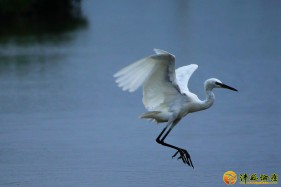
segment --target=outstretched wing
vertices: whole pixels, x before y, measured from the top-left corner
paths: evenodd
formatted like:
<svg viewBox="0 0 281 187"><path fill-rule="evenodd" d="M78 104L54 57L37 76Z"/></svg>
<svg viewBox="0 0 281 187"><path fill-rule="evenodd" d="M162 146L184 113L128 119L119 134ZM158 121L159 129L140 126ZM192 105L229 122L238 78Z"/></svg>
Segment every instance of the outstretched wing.
<svg viewBox="0 0 281 187"><path fill-rule="evenodd" d="M180 90L181 94L184 94L188 96L191 94L193 94L189 91L188 87L188 83L191 76L198 67L198 65L196 64L189 64L191 65L184 66L177 69L176 68L175 74L176 72L176 82Z"/></svg>
<svg viewBox="0 0 281 187"><path fill-rule="evenodd" d="M182 95L178 92L175 76L175 57L171 54L167 52L161 50L155 49L156 55L153 55L140 60L122 69L114 75L117 79L118 86L125 90L132 92L139 88L143 84L143 102L146 109L150 111L155 110L163 110L167 109L169 102L178 95Z"/></svg>

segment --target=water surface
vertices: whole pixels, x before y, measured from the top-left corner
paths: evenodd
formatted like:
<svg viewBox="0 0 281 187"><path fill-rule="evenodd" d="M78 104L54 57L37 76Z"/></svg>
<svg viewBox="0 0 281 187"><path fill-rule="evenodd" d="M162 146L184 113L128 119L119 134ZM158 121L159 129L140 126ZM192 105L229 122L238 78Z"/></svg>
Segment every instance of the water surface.
<svg viewBox="0 0 281 187"><path fill-rule="evenodd" d="M84 0L83 11L89 23L88 27L67 32L40 40L36 36L33 42L19 42L16 36L0 45L0 186L100 186L220 186L224 186L222 176L225 171L232 170L238 173L281 174L280 118L281 106L279 97L281 90L280 83L281 53L280 1L274 1L192 1L145 1L139 2L125 1L94 1ZM141 102L142 94L140 90L133 94L122 92L115 84L112 75L121 68L143 57L153 53L152 48L164 49L176 55L177 59L177 67L195 62L199 67L190 80L190 89L204 99L203 83L207 78L215 77L238 89L238 93L225 90L215 90L216 98L215 104L211 109L190 115L183 119L168 137L167 142L186 148L191 155L195 169L190 168L171 157L174 151L156 144L155 139L164 126L151 123L137 118L145 110Z"/></svg>

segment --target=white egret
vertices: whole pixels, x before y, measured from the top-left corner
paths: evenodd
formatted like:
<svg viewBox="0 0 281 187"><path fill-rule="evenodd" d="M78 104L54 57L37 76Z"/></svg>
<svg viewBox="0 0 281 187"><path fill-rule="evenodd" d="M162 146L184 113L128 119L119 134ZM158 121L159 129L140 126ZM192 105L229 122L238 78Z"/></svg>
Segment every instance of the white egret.
<svg viewBox="0 0 281 187"><path fill-rule="evenodd" d="M180 159L186 164L194 168L191 158L188 152L184 149L164 142L165 139L171 131L181 119L189 113L195 112L207 109L213 104L215 97L214 93L212 92L213 88L224 88L236 91L236 89L226 85L216 78L211 78L205 81L204 86L206 95L206 99L202 101L195 94L190 92L188 88L188 82L192 74L199 66L195 64L192 64L175 69L175 56L165 51L158 49L153 49L157 54L146 57L122 69L115 74L116 79L116 83L125 91L133 92L143 85L143 103L148 112L141 115L140 118L150 119L158 123L168 122L165 127L156 139L157 143L175 149L176 153L171 157L174 158L179 152L180 156L177 158Z"/></svg>

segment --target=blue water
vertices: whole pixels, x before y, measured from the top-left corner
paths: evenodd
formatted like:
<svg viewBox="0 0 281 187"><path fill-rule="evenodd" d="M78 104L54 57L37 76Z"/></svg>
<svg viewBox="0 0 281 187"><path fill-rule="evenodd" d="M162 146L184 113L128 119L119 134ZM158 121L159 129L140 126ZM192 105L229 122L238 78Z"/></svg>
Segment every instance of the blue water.
<svg viewBox="0 0 281 187"><path fill-rule="evenodd" d="M49 40L20 43L13 39L0 45L0 186L52 187L57 186L96 186L100 187L129 186L225 186L222 180L223 173L229 170L236 172L239 178L239 173L276 174L281 175L280 117L281 109L280 93L281 47L281 22L280 1L197 1L193 0L187 1L97 1L83 0L83 12L88 21L88 27L65 33ZM190 89L204 99L203 83L207 78L216 77L225 83L239 89L238 93L226 90L215 90L216 98L215 104L208 110L192 114L183 119L167 138L167 142L187 149L191 155L195 170L172 158L174 151L157 144L155 139L164 127L137 118L145 110L141 102L142 94L141 89L133 94L121 91L116 85L112 75L121 68L145 56L153 54L152 48L164 49L177 56L176 67L196 63L199 67L190 80Z"/></svg>

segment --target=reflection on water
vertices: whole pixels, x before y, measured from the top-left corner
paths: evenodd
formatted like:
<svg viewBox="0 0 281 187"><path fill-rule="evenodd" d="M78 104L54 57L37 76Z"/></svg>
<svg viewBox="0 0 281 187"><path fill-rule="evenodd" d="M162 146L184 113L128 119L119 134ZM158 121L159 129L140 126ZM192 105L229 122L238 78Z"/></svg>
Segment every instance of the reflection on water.
<svg viewBox="0 0 281 187"><path fill-rule="evenodd" d="M82 32L87 29L88 21L81 10L80 1L74 0L65 1L24 1L28 5L24 7L20 4L14 4L14 9L18 8L19 12L7 7L12 1L2 4L0 16L4 20L0 24L0 70L1 88L0 99L1 103L0 110L1 114L21 113L28 114L26 113L46 112L46 107L50 111L54 112L59 111L66 111L76 106L72 96L68 96L63 89L65 84L64 74L66 65L72 63L67 60L67 55L73 50L68 47L76 38L79 32Z"/></svg>
<svg viewBox="0 0 281 187"><path fill-rule="evenodd" d="M14 8L19 7L18 12L9 9L7 2L6 8L11 12L3 11L5 6L1 7L1 11L0 16L4 21L0 23L0 71L1 87L0 100L1 104L0 109L0 114L21 113L46 112L46 108L50 111L67 111L77 105L62 90L64 86L64 69L62 64L67 62L67 55L72 52L71 43L74 42L79 32L82 32L87 29L88 23L87 19L81 10L80 1L72 0L74 1L32 1L29 8L29 2L24 1L28 5L23 9L20 8L24 5L16 4Z"/></svg>
<svg viewBox="0 0 281 187"><path fill-rule="evenodd" d="M232 170L237 173L280 174L281 153L280 138L280 124L281 100L278 99L281 92L280 82L281 40L279 1L269 1L265 5L264 1L171 1L167 0L151 1L100 1L84 0L82 9L86 20L86 25L66 26L58 32L44 30L37 32L4 34L0 44L0 186L90 186L156 186L220 186L225 185L221 179L225 171ZM132 94L121 91L116 85L112 76L117 70L142 57L152 54L154 46L174 53L177 58L176 67L196 62L199 67L190 80L190 89L203 98L203 83L207 78L216 77L238 89L238 93L217 89L215 105L210 109L190 115L183 119L167 138L167 142L186 148L191 155L195 170L189 168L171 157L174 152L158 145L154 140L164 126L152 124L136 117L145 111L141 101L141 91Z"/></svg>
<svg viewBox="0 0 281 187"><path fill-rule="evenodd" d="M23 0L21 4L16 1L11 0L6 2L2 1L0 3L0 16L1 20L0 27L0 43L16 42L19 44L26 44L27 42L31 43L38 42L40 43L45 42L55 42L62 41L69 38L64 37L64 33L74 31L78 29L85 28L87 25L87 20L84 16L81 10L80 0L74 0L56 1L52 0L48 1L39 1L35 0L31 1Z"/></svg>

